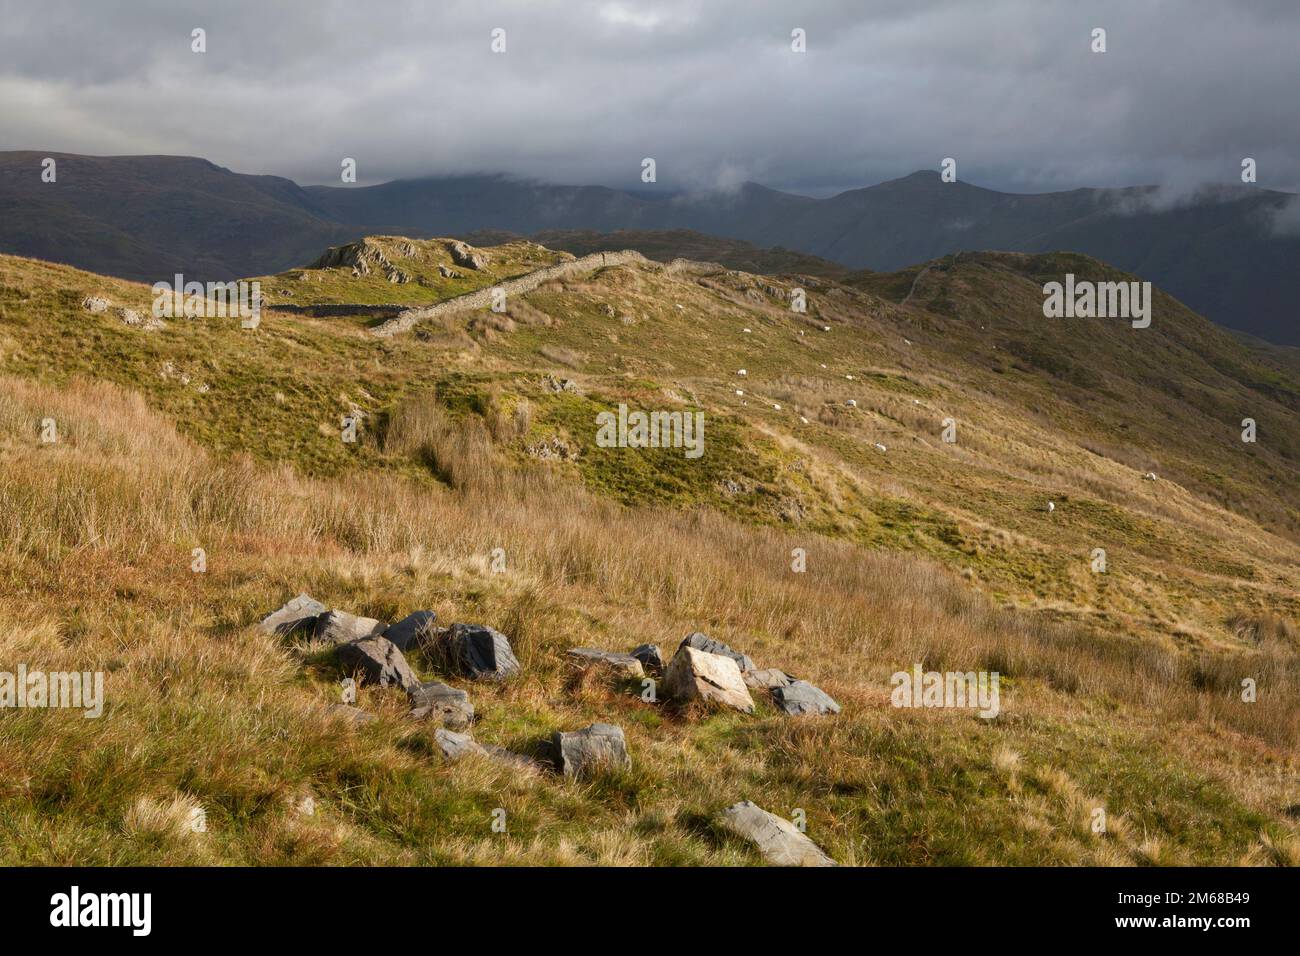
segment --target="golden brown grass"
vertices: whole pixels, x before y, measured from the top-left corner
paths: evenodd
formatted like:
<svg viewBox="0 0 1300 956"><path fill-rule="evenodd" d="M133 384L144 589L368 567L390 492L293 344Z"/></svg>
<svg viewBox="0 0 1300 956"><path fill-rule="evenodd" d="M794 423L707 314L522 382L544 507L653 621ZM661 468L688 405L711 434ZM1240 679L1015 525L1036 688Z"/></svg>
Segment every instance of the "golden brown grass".
<svg viewBox="0 0 1300 956"><path fill-rule="evenodd" d="M777 812L807 809L814 837L844 862L1286 862L1294 857L1295 828L1282 813L1294 778L1300 690L1294 646L1274 639L1235 653L1194 655L997 608L936 563L797 532L747 527L712 513L620 508L565 483L502 469L492 430L477 417L454 423L434 402L403 404L381 440L446 470L454 491L380 472L322 481L240 459L215 461L129 392L100 383L77 383L63 390L0 379L0 581L0 662L106 671L107 713L100 721L62 712L0 713L0 856L7 862L192 862L733 863L753 858L707 822L722 805L749 797ZM361 703L381 720L355 731L319 716L337 675L317 649L257 635L248 625L299 589L342 608L389 618L430 606L445 620L482 620L509 634L527 673L506 687L473 687L483 739L534 752L550 731L605 719L627 727L635 770L588 784L517 776L488 761L441 767L423 727L406 722L399 694L365 689ZM724 714L693 720L641 701L635 689L589 677L575 686L562 651L583 644L620 649L655 640L667 649L696 628L826 688L846 709L836 720L791 721L764 710L752 719ZM888 675L916 662L932 669L995 669L1005 676L1002 718L988 723L963 715L888 708ZM1080 818L1098 800L1133 834L1120 851L1081 827ZM1244 758L1231 764L1161 747L1166 736L1211 740ZM176 822L201 805L210 831L196 835ZM1259 702L1244 705L1237 692L1243 675L1259 682ZM51 416L60 441L41 445L36 423ZM504 837L487 829L496 806L512 821ZM191 548L207 549L209 572L191 572ZM807 573L790 572L791 548L807 549ZM492 549L505 550L506 573L491 573ZM297 810L303 792L314 794L315 814Z"/></svg>

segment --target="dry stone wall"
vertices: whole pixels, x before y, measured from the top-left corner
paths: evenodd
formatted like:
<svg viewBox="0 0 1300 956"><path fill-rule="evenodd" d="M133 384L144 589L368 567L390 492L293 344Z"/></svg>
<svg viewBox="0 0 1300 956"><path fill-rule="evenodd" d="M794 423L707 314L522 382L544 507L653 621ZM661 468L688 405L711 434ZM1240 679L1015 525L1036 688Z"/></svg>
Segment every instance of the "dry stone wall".
<svg viewBox="0 0 1300 956"><path fill-rule="evenodd" d="M407 331L419 322L446 314L488 307L492 304L493 289L500 289L508 295L528 293L548 281L607 266L650 262L642 254L634 250L595 253L540 269L430 306L424 306L406 310L375 328L372 333L383 338Z"/></svg>

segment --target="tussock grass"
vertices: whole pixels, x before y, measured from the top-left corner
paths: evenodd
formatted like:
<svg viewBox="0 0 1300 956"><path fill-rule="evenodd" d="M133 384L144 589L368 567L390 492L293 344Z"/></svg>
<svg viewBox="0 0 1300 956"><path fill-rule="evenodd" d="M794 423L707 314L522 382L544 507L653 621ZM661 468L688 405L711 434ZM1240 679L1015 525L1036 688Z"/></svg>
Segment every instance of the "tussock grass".
<svg viewBox="0 0 1300 956"><path fill-rule="evenodd" d="M105 383L74 382L59 391L14 378L0 380L0 574L0 660L50 668L106 670L107 709L99 721L56 710L0 713L0 858L7 863L753 863L752 852L708 823L720 807L748 797L779 813L806 810L812 836L840 860L859 863L1272 862L1287 861L1295 826L1281 811L1295 775L1297 656L1279 641L1205 657L1000 608L937 563L797 531L747 526L714 512L621 506L568 483L549 481L539 507L537 479L492 465L504 452L481 416L454 417L430 395L401 404L380 439L386 451L445 466L448 486L375 471L320 479L245 459L219 460L182 437L136 395ZM363 688L361 704L380 719L356 729L319 713L336 694L329 662L310 647L256 634L250 624L299 589L341 608L393 618L419 607L497 627L510 636L526 673L506 686L469 686L480 713L479 738L540 756L549 733L607 719L627 729L635 769L584 783L514 773L487 760L442 765L422 726L407 723L400 693ZM837 720L788 721L761 704L758 715L689 715L644 702L634 689L588 677L576 686L562 651L578 644L621 649L656 640L669 651L688 630L703 629L758 659L821 684L846 707ZM888 707L889 675L916 662L929 669L997 669L1004 677L1003 715L996 720ZM1080 815L1099 801L1135 835L1119 848L1082 827ZM1249 757L1227 763L1191 743L1236 734ZM1235 681L1255 674L1262 692L1256 704L1240 703ZM33 423L48 415L59 421L60 442L44 446ZM486 557L498 546L507 554L507 572L493 575ZM425 677L447 677L436 661L410 656ZM209 572L190 571L190 548L206 548ZM808 550L808 572L790 573L792 547ZM205 811L206 834L182 827L196 807ZM494 809L506 810L507 833L490 832ZM1189 743L1173 754L1160 742L1172 735ZM302 794L313 794L314 814L300 811Z"/></svg>

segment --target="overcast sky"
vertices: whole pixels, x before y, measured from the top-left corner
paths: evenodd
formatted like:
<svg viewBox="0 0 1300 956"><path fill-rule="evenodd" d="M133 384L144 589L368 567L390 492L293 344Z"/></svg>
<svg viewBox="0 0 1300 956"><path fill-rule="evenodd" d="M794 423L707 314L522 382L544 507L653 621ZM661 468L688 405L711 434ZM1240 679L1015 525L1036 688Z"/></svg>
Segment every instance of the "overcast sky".
<svg viewBox="0 0 1300 956"><path fill-rule="evenodd" d="M0 0L0 148L115 154L165 153L201 156L240 172L280 174L304 184L338 183L341 159L355 157L360 182L467 171L497 171L561 182L640 188L641 159L655 157L660 185L683 188L725 187L747 180L816 195L883 181L956 157L961 180L1014 192L1163 182L1181 190L1205 181L1238 182L1242 157L1257 159L1261 186L1300 190L1300 3L1295 0L820 0L518 0L338 0L189 2L184 0ZM207 53L191 53L191 30L206 30ZM807 53L790 51L794 28L806 30ZM506 30L506 53L491 52L491 31ZM1107 30L1105 54L1090 50L1095 27Z"/></svg>

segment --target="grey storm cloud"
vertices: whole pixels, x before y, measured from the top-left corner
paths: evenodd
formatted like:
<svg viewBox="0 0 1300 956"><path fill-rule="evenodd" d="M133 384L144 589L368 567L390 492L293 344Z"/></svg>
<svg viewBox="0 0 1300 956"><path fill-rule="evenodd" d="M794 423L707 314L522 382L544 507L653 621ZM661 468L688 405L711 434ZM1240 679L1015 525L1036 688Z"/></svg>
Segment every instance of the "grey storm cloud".
<svg viewBox="0 0 1300 956"><path fill-rule="evenodd" d="M355 158L360 182L461 172L502 172L554 181L639 188L642 158L656 159L660 183L681 189L724 188L749 180L817 195L892 178L955 157L961 180L1016 191L1159 183L1176 192L1237 179L1242 156L1258 160L1260 185L1295 192L1300 182L1300 5L1287 0L1226 4L1212 0L1088 2L1061 0L774 2L767 0L580 0L384 2L380 0L192 3L178 0L0 0L0 148L111 154L194 154L241 172L279 174L305 184L338 182L342 158ZM1108 52L1091 53L1091 31L1106 29ZM191 30L206 30L207 53L191 53ZM506 30L506 53L490 51L492 29ZM807 53L790 51L794 28L806 30Z"/></svg>

